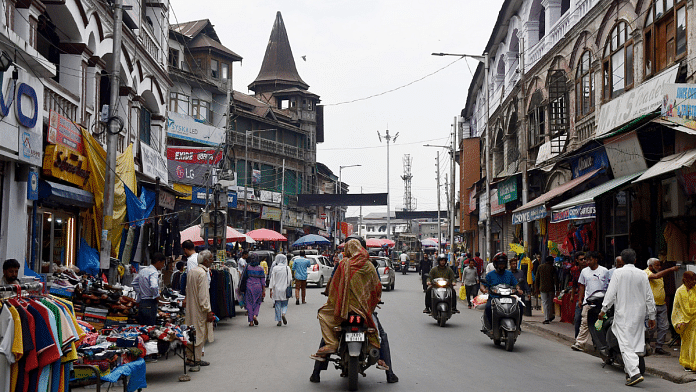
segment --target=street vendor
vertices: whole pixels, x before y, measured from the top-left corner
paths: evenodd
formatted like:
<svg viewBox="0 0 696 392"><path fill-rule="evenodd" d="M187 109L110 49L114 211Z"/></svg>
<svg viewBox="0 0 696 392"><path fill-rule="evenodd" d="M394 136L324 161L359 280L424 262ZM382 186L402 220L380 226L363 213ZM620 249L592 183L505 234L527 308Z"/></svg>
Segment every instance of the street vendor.
<svg viewBox="0 0 696 392"><path fill-rule="evenodd" d="M160 281L159 276L160 272L164 267L167 258L161 253L155 253L152 258L152 264L142 268L133 280L132 285L137 295L138 306L139 310L137 316L138 323L142 325L155 325L157 316L158 305L160 293Z"/></svg>

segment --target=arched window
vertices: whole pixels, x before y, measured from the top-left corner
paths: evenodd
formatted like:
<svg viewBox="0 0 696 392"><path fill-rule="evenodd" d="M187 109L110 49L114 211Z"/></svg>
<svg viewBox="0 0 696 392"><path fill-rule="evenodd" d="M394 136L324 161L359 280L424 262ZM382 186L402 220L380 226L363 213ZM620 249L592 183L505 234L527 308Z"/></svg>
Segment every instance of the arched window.
<svg viewBox="0 0 696 392"><path fill-rule="evenodd" d="M492 147L494 166L494 175L498 176L497 175L503 172L505 168L504 149L504 133L502 128L499 128L496 133L494 144Z"/></svg>
<svg viewBox="0 0 696 392"><path fill-rule="evenodd" d="M625 22L621 21L613 27L604 48L603 69L603 98L607 101L620 95L627 89L631 88L633 84L633 42L630 38L630 31L628 26Z"/></svg>
<svg viewBox="0 0 696 392"><path fill-rule="evenodd" d="M646 76L650 76L661 71L686 55L687 51L686 16L686 0L654 0L647 12L644 33L645 48L644 63Z"/></svg>
<svg viewBox="0 0 696 392"><path fill-rule="evenodd" d="M542 103L543 97L540 91L536 91L533 95L529 108L528 116L529 122L529 147L534 147L541 144L545 141L545 109Z"/></svg>
<svg viewBox="0 0 696 392"><path fill-rule="evenodd" d="M576 99L576 116L581 117L593 111L594 109L594 81L593 74L591 70L592 58L591 52L588 50L583 53L578 64L575 81Z"/></svg>
<svg viewBox="0 0 696 392"><path fill-rule="evenodd" d="M539 31L538 39L541 40L545 35L545 9L546 8L542 7L541 8L538 19L538 33Z"/></svg>
<svg viewBox="0 0 696 392"><path fill-rule="evenodd" d="M550 75L549 82L549 127L551 139L561 134L565 134L569 127L569 114L568 103L567 80L565 72L561 70L556 70Z"/></svg>

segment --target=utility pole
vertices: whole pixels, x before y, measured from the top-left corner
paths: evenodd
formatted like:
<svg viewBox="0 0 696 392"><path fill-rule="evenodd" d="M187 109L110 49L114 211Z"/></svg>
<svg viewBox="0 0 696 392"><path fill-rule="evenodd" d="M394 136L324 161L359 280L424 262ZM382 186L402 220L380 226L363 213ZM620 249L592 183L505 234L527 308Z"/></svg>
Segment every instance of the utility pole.
<svg viewBox="0 0 696 392"><path fill-rule="evenodd" d="M359 227L358 231L360 236L363 236L362 231L362 225L363 221L362 220L363 216L362 211L362 205L360 205L359 220ZM361 185L361 195L363 191Z"/></svg>
<svg viewBox="0 0 696 392"><path fill-rule="evenodd" d="M526 204L528 201L528 161L529 157L527 127L526 100L521 100L521 107L522 128L521 132L522 136L520 141L522 145L522 166L521 170L522 174L522 205ZM522 49L522 53L519 58L520 66L520 84L522 97L526 97L524 58L525 49L524 42L524 38L520 38L520 46ZM526 255L532 257L528 254L531 249L531 237L530 222L523 222L523 237Z"/></svg>
<svg viewBox="0 0 696 392"><path fill-rule="evenodd" d="M454 120L452 128L452 133L451 135L452 143L450 151L451 155L451 160L450 193L449 197L451 210L450 211L451 220L450 227L450 250L452 263L454 263L455 256L454 251L454 231L456 214L455 207L455 189L456 191L455 182L456 177L455 172L456 141L457 116L454 116Z"/></svg>
<svg viewBox="0 0 696 392"><path fill-rule="evenodd" d="M114 19L112 57L112 65L110 85L109 117L107 125L108 126L106 138L107 146L106 168L105 173L104 196L101 239L100 264L100 269L109 269L109 283L115 283L116 273L115 268L110 268L111 242L108 237L109 231L113 229L113 211L115 184L116 156L116 150L117 136L120 131L118 117L118 106L120 79L120 67L122 32L122 0L114 0Z"/></svg>
<svg viewBox="0 0 696 392"><path fill-rule="evenodd" d="M285 171L285 158L283 158L282 165L282 171L281 190L280 207L281 211L280 218L280 232L282 235L283 228L284 206L284 195L285 175L284 177Z"/></svg>
<svg viewBox="0 0 696 392"><path fill-rule="evenodd" d="M393 137L391 137L387 128L385 135L387 146L387 239L391 239L390 208L390 202L389 173L389 149L390 141L393 139L394 143L399 135L398 131ZM381 134L377 131L380 141L381 143Z"/></svg>
<svg viewBox="0 0 696 392"><path fill-rule="evenodd" d="M492 261L491 246L491 202L490 189L491 175L489 147L490 145L490 128L489 123L490 119L489 106L490 108L489 98L489 56L487 52L484 55L485 80L484 84L486 100L486 123L485 146L485 153L486 179L485 183L487 204L487 217L485 223L485 230L486 234L485 239L486 242L485 247L488 263Z"/></svg>
<svg viewBox="0 0 696 392"><path fill-rule="evenodd" d="M440 213L441 209L440 200L440 168L439 151L436 157L436 165L437 169L436 173L437 185L437 218L438 240L438 255L440 252L441 233L440 218Z"/></svg>

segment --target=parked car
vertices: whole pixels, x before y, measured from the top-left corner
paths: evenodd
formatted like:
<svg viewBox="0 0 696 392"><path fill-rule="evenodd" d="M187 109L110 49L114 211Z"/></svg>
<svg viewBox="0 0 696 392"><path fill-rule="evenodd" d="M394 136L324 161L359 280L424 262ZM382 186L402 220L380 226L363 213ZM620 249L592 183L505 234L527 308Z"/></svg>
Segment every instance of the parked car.
<svg viewBox="0 0 696 392"><path fill-rule="evenodd" d="M385 291L389 291L394 289L395 285L395 273L392 262L389 258L385 257L370 257L370 259L377 263L376 267L378 271L382 285Z"/></svg>
<svg viewBox="0 0 696 392"><path fill-rule="evenodd" d="M307 270L307 284L316 284L319 288L323 287L326 282L328 282L331 277L333 270L333 264L327 257L320 255L306 255L306 259L310 260L310 264ZM300 256L296 256L290 261L292 262Z"/></svg>

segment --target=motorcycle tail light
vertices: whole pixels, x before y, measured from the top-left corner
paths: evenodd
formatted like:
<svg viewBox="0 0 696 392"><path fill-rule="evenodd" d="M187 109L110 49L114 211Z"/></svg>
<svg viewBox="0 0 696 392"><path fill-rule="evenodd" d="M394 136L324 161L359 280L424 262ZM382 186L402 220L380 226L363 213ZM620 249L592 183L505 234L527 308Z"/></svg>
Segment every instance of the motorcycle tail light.
<svg viewBox="0 0 696 392"><path fill-rule="evenodd" d="M356 323L361 323L361 318L360 316L356 316Z"/></svg>
<svg viewBox="0 0 696 392"><path fill-rule="evenodd" d="M355 318L356 317L351 315L349 319L349 323L350 323L352 324Z"/></svg>
<svg viewBox="0 0 696 392"><path fill-rule="evenodd" d="M359 330L359 329L356 325L355 327L351 327L351 331L354 332L358 332Z"/></svg>

